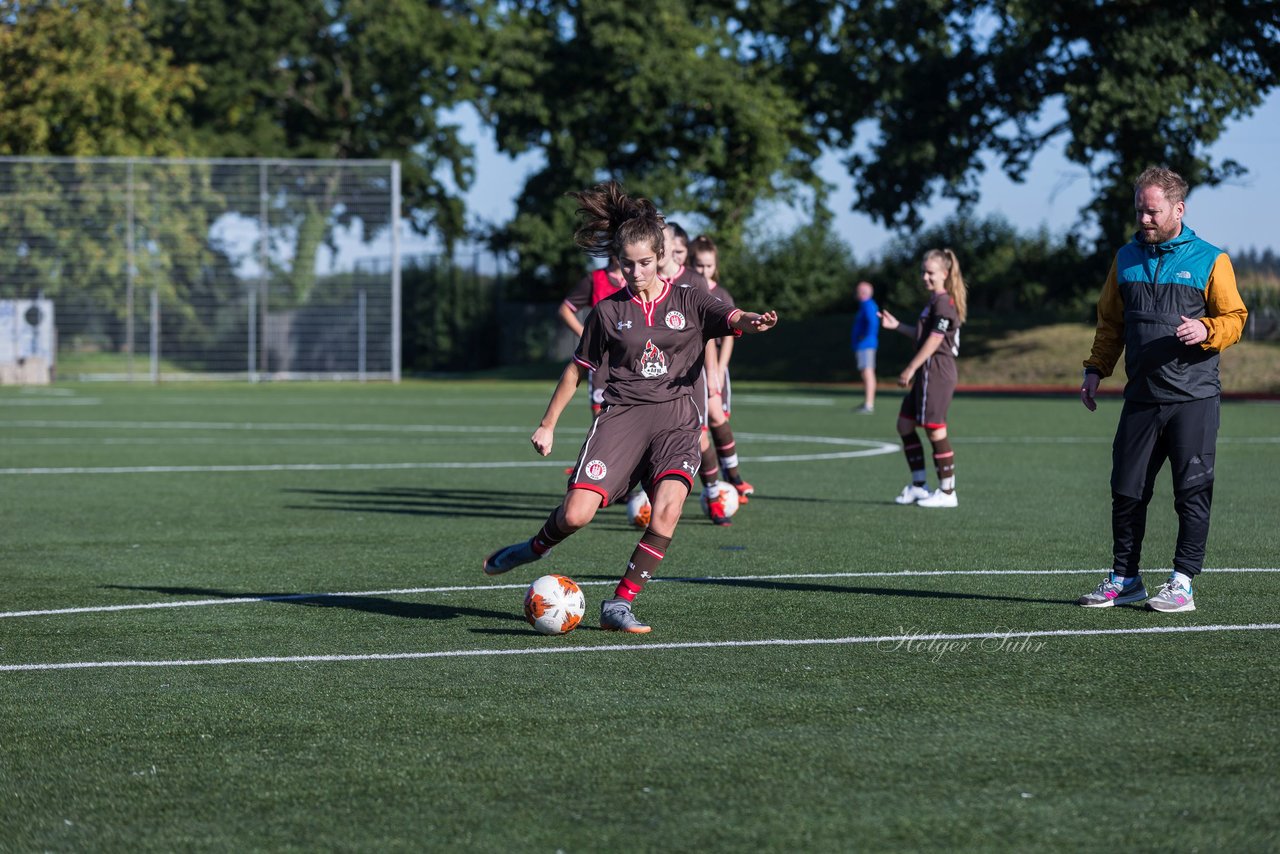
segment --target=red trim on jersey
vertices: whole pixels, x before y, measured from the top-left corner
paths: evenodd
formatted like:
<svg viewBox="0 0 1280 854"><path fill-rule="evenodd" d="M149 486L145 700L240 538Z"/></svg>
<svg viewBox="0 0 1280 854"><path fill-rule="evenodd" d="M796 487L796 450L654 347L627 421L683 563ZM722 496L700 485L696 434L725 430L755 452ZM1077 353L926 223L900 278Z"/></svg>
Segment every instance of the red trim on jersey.
<svg viewBox="0 0 1280 854"><path fill-rule="evenodd" d="M677 273L670 277L659 276L666 284L671 285L684 274L686 267L682 264Z"/></svg>
<svg viewBox="0 0 1280 854"><path fill-rule="evenodd" d="M581 483L574 483L569 486L570 489L585 489L596 493L602 496L602 507L608 506L608 493L601 488L591 484Z"/></svg>
<svg viewBox="0 0 1280 854"><path fill-rule="evenodd" d="M659 304L663 302L670 293L672 289L670 284L660 278L664 285L664 288L660 294L650 302L646 303L640 299L639 295L631 291L631 300L641 306L646 318L646 327L654 327L653 319L655 312Z"/></svg>
<svg viewBox="0 0 1280 854"><path fill-rule="evenodd" d="M594 371L598 369L598 366L591 365L590 363L580 358L575 354L573 358L573 361L580 366L590 371Z"/></svg>

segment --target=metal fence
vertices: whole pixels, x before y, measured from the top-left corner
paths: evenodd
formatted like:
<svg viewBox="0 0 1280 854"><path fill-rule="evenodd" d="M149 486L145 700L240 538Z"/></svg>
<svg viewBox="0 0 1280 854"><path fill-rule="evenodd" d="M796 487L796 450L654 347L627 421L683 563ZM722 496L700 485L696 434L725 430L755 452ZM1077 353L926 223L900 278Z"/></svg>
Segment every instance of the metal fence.
<svg viewBox="0 0 1280 854"><path fill-rule="evenodd" d="M11 343L0 342L0 362L10 358L12 370L0 370L0 381L32 381L33 367L61 378L98 379L400 379L400 172L398 162L242 159L0 158L0 317L10 317ZM370 255L389 259L383 266L360 265ZM41 341L54 343L51 354L29 350Z"/></svg>

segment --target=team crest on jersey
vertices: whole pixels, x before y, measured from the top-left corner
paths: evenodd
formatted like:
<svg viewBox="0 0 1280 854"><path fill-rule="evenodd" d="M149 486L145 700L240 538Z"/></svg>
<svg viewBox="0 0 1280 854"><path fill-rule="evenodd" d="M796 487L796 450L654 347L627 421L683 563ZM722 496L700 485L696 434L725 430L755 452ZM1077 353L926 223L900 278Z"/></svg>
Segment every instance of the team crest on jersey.
<svg viewBox="0 0 1280 854"><path fill-rule="evenodd" d="M639 371L640 375L648 379L655 379L668 373L667 356L649 339L646 344L640 360Z"/></svg>
<svg viewBox="0 0 1280 854"><path fill-rule="evenodd" d="M681 312L673 310L667 313L664 319L665 324L668 328L679 331L684 329L687 324L686 318Z"/></svg>
<svg viewBox="0 0 1280 854"><path fill-rule="evenodd" d="M587 477L598 482L607 476L607 467L605 463L598 459L593 459L586 464L583 470Z"/></svg>

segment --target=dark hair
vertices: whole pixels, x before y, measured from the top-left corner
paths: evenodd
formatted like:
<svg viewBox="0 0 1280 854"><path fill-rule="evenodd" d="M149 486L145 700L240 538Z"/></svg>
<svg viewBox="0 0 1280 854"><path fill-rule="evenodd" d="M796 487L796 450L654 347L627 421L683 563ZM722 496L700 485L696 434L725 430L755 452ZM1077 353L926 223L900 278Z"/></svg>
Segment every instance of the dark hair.
<svg viewBox="0 0 1280 854"><path fill-rule="evenodd" d="M681 227L678 223L668 220L666 223L666 227L671 229L674 237L688 244L689 240L689 236L686 230Z"/></svg>
<svg viewBox="0 0 1280 854"><path fill-rule="evenodd" d="M699 253L710 252L718 256L718 249L714 241L710 236L703 234L694 239L689 246L690 251L695 257Z"/></svg>
<svg viewBox="0 0 1280 854"><path fill-rule="evenodd" d="M623 256L625 247L636 244L648 244L656 255L661 255L664 248L663 229L665 221L652 202L645 198L628 196L616 181L601 182L591 189L566 194L578 201L577 212L582 219L574 235L575 243L593 257Z"/></svg>

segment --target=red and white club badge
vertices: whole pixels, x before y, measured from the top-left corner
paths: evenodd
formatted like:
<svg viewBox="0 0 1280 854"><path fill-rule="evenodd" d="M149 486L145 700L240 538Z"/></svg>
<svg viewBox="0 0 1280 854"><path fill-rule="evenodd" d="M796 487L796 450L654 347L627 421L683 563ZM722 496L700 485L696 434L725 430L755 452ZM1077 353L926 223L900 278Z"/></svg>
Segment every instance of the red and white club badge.
<svg viewBox="0 0 1280 854"><path fill-rule="evenodd" d="M584 468L584 472L588 478L597 481L602 480L607 474L607 467L605 463L598 459L593 459L586 464Z"/></svg>
<svg viewBox="0 0 1280 854"><path fill-rule="evenodd" d="M671 329L676 330L681 330L685 328L687 324L686 318L681 312L672 310L666 314L664 320L666 326Z"/></svg>

